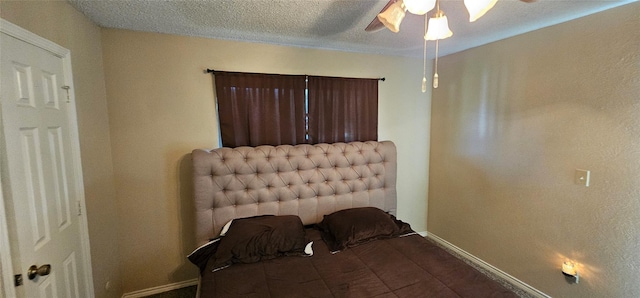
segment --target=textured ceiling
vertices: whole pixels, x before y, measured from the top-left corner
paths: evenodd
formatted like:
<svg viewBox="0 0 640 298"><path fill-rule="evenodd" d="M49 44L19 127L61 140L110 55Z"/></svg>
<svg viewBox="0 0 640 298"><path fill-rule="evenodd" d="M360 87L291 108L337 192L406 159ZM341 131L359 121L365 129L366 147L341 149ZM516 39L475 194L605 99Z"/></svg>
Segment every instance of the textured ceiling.
<svg viewBox="0 0 640 298"><path fill-rule="evenodd" d="M398 33L393 33L385 29L377 32L365 32L364 29L385 5L387 0L186 0L69 0L70 3L102 27L246 41L367 53L416 57L421 57L424 31L424 17L407 13ZM448 17L454 37L440 41L440 54L445 55L537 29L563 22L634 1L630 0L539 0L533 3L526 3L516 0L501 0L483 17L474 23L470 23L462 0L441 0L441 8ZM430 58L433 52L430 48Z"/></svg>

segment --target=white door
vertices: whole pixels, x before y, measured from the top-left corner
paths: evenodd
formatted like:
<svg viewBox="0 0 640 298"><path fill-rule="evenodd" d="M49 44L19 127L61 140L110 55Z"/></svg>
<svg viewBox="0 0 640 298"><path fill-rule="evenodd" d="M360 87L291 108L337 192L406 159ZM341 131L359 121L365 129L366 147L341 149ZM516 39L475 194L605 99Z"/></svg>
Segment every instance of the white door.
<svg viewBox="0 0 640 298"><path fill-rule="evenodd" d="M64 86L72 79L65 74L63 58L32 44L17 39L3 32L0 36L0 70L1 74L0 97L2 136L0 147L4 152L2 159L2 183L11 251L11 262L15 274L22 274L24 284L15 288L16 295L24 297L93 297L86 236L82 207L81 186L77 182L82 180L76 157L77 135L73 103L67 101L67 91ZM29 274L29 268L33 265L41 270Z"/></svg>

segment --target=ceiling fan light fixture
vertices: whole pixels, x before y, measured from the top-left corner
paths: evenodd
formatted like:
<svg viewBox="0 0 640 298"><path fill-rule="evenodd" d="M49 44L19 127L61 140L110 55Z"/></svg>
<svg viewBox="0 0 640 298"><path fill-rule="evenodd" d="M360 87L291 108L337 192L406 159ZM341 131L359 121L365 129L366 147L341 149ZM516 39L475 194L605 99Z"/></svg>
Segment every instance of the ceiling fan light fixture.
<svg viewBox="0 0 640 298"><path fill-rule="evenodd" d="M404 4L406 8L410 13L418 15L423 15L430 11L434 8L436 4L436 0L404 0Z"/></svg>
<svg viewBox="0 0 640 298"><path fill-rule="evenodd" d="M427 40L435 41L435 52L433 82L433 88L438 88L439 82L438 68L439 46L439 40L451 37L453 33L449 27L448 20L445 14L440 8L440 0L389 0L383 9L365 29L367 31L375 31L383 25L391 31L395 33L399 32L400 25L408 10L410 14L424 15L425 21L425 26L423 46L423 67L422 92L426 92L427 88L427 80L426 76L427 62ZM469 18L470 22L474 22L485 14L494 7L498 0L463 0L465 6L469 14ZM431 17L427 17L427 13L435 8L435 12ZM537 0L519 0L527 3L534 2Z"/></svg>
<svg viewBox="0 0 640 298"><path fill-rule="evenodd" d="M443 11L439 10L428 20L428 29L424 37L427 40L435 40L444 39L453 36L453 32L450 29L448 25L448 20Z"/></svg>
<svg viewBox="0 0 640 298"><path fill-rule="evenodd" d="M378 14L377 17L383 25L391 31L395 33L399 32L399 28L402 21L405 16L405 7L402 0L399 0L391 5L384 11Z"/></svg>
<svg viewBox="0 0 640 298"><path fill-rule="evenodd" d="M464 0L465 7L466 7L470 17L468 21L473 22L480 18L496 4L498 0Z"/></svg>

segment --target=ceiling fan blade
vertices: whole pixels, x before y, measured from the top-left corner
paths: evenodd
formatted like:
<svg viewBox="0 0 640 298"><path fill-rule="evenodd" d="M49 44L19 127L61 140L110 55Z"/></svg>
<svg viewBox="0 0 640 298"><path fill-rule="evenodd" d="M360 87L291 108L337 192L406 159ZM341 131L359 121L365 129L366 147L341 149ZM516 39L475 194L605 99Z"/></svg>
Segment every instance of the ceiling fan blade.
<svg viewBox="0 0 640 298"><path fill-rule="evenodd" d="M365 29L365 31L370 32L375 32L385 28L384 24L377 19L377 16Z"/></svg>
<svg viewBox="0 0 640 298"><path fill-rule="evenodd" d="M377 14L376 15L369 25L365 28L365 31L369 32L373 32L378 31L384 28L385 28L384 24L378 19ZM382 9L380 12L381 13L383 12L388 8L394 3L397 1L395 0L390 0Z"/></svg>

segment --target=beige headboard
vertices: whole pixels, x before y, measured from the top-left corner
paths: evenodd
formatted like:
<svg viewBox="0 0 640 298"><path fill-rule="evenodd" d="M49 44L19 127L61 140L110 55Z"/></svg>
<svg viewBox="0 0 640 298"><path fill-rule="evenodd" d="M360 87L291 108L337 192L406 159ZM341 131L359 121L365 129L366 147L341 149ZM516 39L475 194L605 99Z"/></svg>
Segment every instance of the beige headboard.
<svg viewBox="0 0 640 298"><path fill-rule="evenodd" d="M396 147L391 141L339 143L334 144L265 146L251 147L225 148L210 150L193 150L192 155L194 170L194 187L196 214L196 237L198 246L205 243L219 234L222 226L232 219L266 214L281 215L298 215L306 225L320 222L324 215L340 210L355 207L374 206L396 215Z"/></svg>

